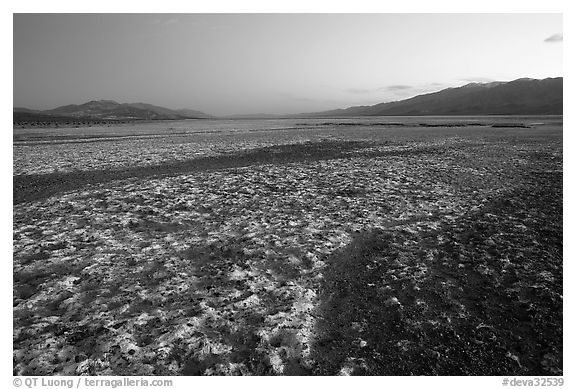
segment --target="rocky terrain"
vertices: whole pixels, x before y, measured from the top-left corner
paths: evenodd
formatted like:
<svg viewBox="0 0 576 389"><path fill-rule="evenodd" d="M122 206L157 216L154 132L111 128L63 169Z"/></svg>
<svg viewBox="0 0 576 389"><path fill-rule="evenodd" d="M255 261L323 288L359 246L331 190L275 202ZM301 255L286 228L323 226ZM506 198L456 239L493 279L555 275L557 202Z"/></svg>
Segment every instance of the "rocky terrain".
<svg viewBox="0 0 576 389"><path fill-rule="evenodd" d="M477 125L394 126L390 123L290 125L283 129L254 131L232 129L206 133L169 131L161 135L110 132L97 138L57 136L14 139L13 323L14 375L561 375L563 371L562 346L562 119L528 119L497 127L484 119Z"/></svg>

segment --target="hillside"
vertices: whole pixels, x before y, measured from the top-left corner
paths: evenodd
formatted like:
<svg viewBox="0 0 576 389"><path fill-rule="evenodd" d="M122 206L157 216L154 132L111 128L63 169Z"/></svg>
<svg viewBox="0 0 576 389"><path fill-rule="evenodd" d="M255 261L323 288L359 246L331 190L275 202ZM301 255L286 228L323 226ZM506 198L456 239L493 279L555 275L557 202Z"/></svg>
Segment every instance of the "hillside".
<svg viewBox="0 0 576 389"><path fill-rule="evenodd" d="M49 110L40 111L23 108L14 108L14 120L17 121L25 118L28 120L45 120L66 118L81 119L116 120L169 120L210 118L210 115L198 111L188 110L173 110L166 108L149 104L141 103L121 103L111 100L99 100L97 101L91 101L80 105L74 104L59 107Z"/></svg>
<svg viewBox="0 0 576 389"><path fill-rule="evenodd" d="M523 78L509 82L477 83L468 84L457 88L450 88L400 101L384 103L368 106L359 106L304 115L310 117L345 116L408 116L431 115L529 115L562 114L563 100L563 78L549 78L541 80Z"/></svg>

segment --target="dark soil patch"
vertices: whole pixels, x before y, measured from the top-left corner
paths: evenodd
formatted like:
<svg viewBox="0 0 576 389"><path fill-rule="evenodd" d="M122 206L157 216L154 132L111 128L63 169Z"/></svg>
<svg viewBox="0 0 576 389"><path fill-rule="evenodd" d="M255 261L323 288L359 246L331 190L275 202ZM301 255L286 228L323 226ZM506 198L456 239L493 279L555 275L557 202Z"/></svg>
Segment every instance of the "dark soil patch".
<svg viewBox="0 0 576 389"><path fill-rule="evenodd" d="M158 176L168 176L194 172L209 171L263 164L284 164L293 162L331 159L343 156L345 152L366 147L368 143L356 141L324 141L299 144L272 146L240 153L195 159L179 162L114 170L79 171L67 173L55 173L39 175L26 175L14 176L13 183L14 204L44 199L57 194L77 189L90 184L95 184L130 178L142 178Z"/></svg>
<svg viewBox="0 0 576 389"><path fill-rule="evenodd" d="M349 365L352 374L367 375L562 375L562 176L548 176L543 179L534 178L530 184L496 199L474 214L465 215L453 224L444 223L443 229L434 234L416 236L404 235L398 231L364 231L356 235L352 243L329 258L321 288L320 316L313 353L316 363L315 374L336 375L343 365ZM430 261L422 257L429 252L436 253ZM518 223L522 223L527 229L518 229Z"/></svg>

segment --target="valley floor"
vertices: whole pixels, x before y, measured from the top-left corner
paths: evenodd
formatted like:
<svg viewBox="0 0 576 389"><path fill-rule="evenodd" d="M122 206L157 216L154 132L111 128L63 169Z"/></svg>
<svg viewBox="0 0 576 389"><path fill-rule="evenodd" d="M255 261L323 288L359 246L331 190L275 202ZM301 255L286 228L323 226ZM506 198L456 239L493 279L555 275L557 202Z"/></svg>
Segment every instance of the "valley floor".
<svg viewBox="0 0 576 389"><path fill-rule="evenodd" d="M14 375L561 375L563 371L562 168L562 124L523 121L521 126L452 125L400 127L392 124L294 126L273 131L185 134L175 131L159 137L152 133L92 139L31 138L15 141L13 269ZM136 162L132 155L147 156Z"/></svg>

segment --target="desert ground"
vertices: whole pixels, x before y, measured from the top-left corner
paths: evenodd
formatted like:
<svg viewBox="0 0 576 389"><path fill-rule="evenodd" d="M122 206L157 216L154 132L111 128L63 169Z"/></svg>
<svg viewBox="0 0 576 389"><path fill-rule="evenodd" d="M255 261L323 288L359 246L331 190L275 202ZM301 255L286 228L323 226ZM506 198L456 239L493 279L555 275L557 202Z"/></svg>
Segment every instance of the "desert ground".
<svg viewBox="0 0 576 389"><path fill-rule="evenodd" d="M15 128L13 132L13 372L17 375L559 375L563 374L562 165L562 116L542 117L440 117L259 120L198 120L132 123L83 127Z"/></svg>

